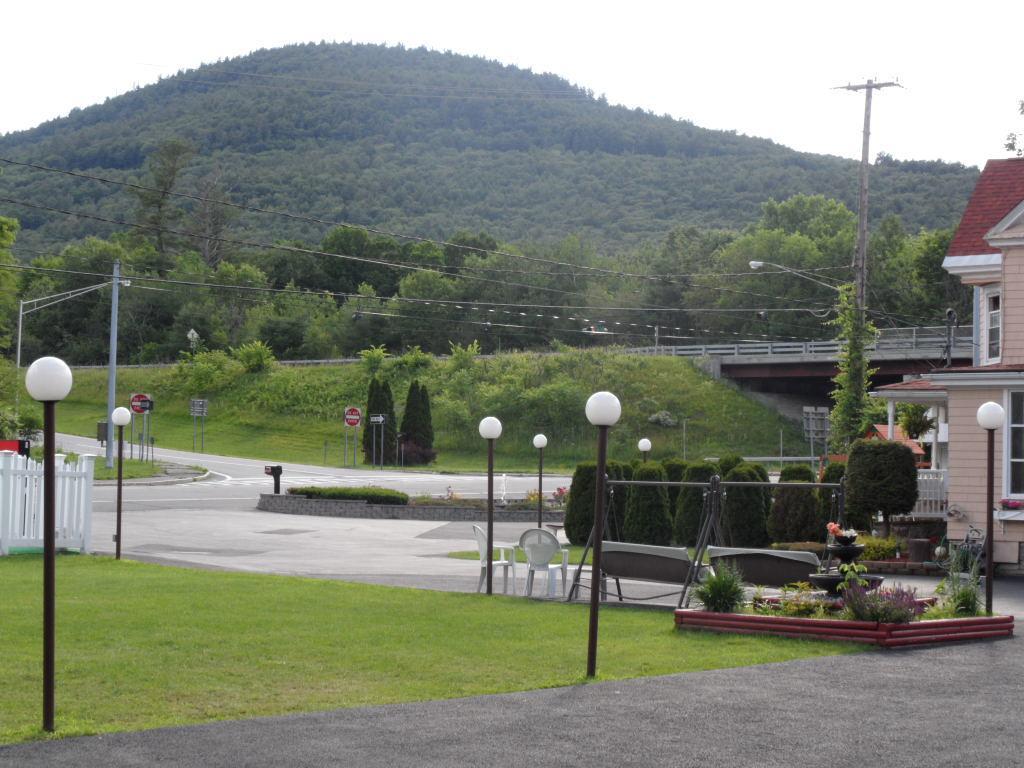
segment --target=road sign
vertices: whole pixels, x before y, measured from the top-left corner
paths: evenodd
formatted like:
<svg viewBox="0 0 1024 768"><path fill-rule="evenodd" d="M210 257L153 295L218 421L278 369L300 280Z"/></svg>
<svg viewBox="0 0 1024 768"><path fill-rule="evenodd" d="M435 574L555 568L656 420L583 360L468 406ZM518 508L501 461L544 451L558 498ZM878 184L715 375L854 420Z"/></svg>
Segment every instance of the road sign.
<svg viewBox="0 0 1024 768"><path fill-rule="evenodd" d="M370 416L369 420L371 424L385 424L385 414L375 414Z"/></svg>
<svg viewBox="0 0 1024 768"><path fill-rule="evenodd" d="M362 419L362 414L359 408L355 407L347 407L344 412L344 422L346 426L352 427L356 427L360 426Z"/></svg>
<svg viewBox="0 0 1024 768"><path fill-rule="evenodd" d="M133 393L130 399L130 407L133 412L137 414L143 414L152 411L154 406L154 401L150 395L142 393Z"/></svg>
<svg viewBox="0 0 1024 768"><path fill-rule="evenodd" d="M208 400L204 399L190 399L190 416L202 416L204 417L208 415Z"/></svg>

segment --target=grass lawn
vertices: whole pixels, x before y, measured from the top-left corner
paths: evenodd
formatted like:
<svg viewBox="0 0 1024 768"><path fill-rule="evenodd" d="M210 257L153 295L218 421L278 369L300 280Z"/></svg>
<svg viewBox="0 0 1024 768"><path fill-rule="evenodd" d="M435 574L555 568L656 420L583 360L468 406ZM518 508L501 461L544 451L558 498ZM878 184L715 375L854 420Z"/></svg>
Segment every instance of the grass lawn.
<svg viewBox="0 0 1024 768"><path fill-rule="evenodd" d="M69 554L57 562L57 736L141 729L218 720L497 693L584 683L587 607L498 596L438 592L289 577L183 569ZM609 609L602 613L599 678L616 679L755 664L857 651L853 645L772 638L676 632L670 613L630 609ZM41 558L32 554L0 558L0 578L4 591L0 621L0 744L41 738Z"/></svg>
<svg viewBox="0 0 1024 768"><path fill-rule="evenodd" d="M146 461L130 459L124 459L123 464L123 479L131 479L146 478L155 476L163 473L162 467L158 464ZM117 463L115 458L114 466L108 469L101 457L95 464L94 479L99 480L117 479Z"/></svg>

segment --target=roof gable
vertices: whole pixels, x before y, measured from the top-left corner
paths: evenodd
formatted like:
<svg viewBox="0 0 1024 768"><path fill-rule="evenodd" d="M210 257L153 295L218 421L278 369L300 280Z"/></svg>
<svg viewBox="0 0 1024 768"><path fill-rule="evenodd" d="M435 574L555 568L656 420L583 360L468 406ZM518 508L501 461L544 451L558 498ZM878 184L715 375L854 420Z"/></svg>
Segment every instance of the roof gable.
<svg viewBox="0 0 1024 768"><path fill-rule="evenodd" d="M1024 157L996 160L989 160L981 174L947 252L947 256L966 256L999 253L999 249L988 244L984 237L1024 200Z"/></svg>

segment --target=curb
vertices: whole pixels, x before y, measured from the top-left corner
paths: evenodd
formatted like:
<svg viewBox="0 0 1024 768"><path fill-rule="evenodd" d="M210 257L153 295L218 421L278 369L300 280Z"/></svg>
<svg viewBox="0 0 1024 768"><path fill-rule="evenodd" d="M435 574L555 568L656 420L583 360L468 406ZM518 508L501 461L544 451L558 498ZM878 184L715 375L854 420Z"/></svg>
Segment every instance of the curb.
<svg viewBox="0 0 1024 768"><path fill-rule="evenodd" d="M211 470L207 470L204 474L190 477L162 479L140 478L122 481L122 486L156 486L185 484L207 480L214 474ZM93 486L116 486L117 480L94 481Z"/></svg>

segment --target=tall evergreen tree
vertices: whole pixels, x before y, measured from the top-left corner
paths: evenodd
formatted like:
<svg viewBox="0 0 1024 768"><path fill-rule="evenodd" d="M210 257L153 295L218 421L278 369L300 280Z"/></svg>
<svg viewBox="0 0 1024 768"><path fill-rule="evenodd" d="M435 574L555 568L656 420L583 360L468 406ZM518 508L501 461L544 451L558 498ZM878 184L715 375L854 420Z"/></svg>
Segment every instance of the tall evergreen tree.
<svg viewBox="0 0 1024 768"><path fill-rule="evenodd" d="M370 422L370 415L380 413L380 387L378 378L374 376L369 379L362 443L364 462L370 465L374 460L374 449L375 431L374 427Z"/></svg>
<svg viewBox="0 0 1024 768"><path fill-rule="evenodd" d="M429 450L433 450L434 440L434 432L432 422L432 417L429 393L425 385L420 385L418 393L419 399L419 408L421 423L421 430L422 448Z"/></svg>
<svg viewBox="0 0 1024 768"><path fill-rule="evenodd" d="M384 463L397 464L397 441L398 427L392 391L389 383L384 379L380 384L381 410L377 412L385 415L384 433Z"/></svg>

